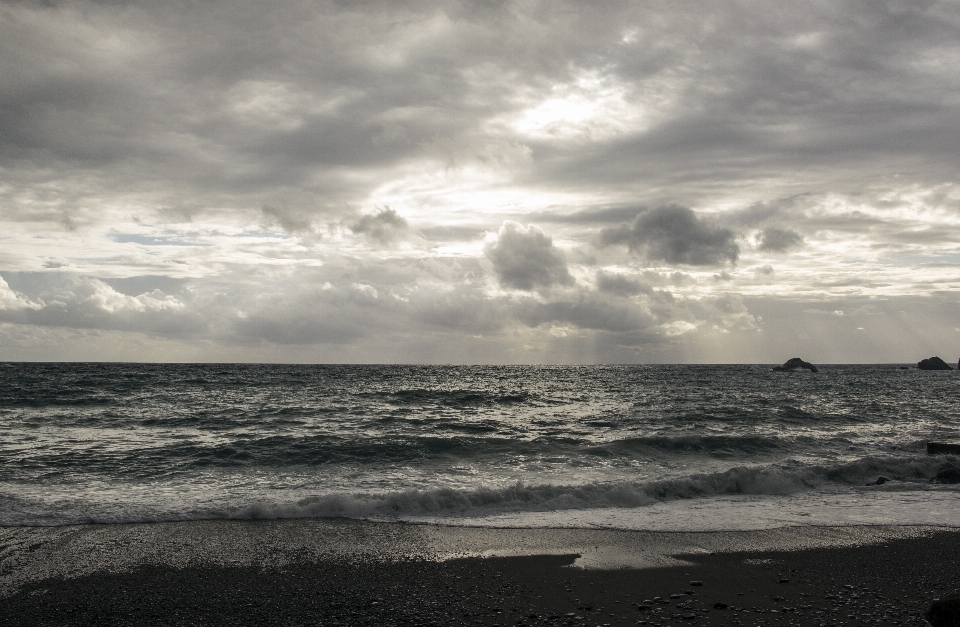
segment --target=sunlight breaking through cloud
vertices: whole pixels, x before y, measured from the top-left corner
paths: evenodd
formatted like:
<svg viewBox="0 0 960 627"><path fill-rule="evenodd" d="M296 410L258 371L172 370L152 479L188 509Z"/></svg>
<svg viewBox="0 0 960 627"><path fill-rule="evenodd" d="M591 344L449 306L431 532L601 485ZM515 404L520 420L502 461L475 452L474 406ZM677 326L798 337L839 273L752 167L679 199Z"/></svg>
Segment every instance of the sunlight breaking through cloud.
<svg viewBox="0 0 960 627"><path fill-rule="evenodd" d="M823 352L815 361L898 361L906 349L932 352L954 333L960 283L959 81L950 59L960 58L960 9L950 3L785 5L773 14L759 3L612 3L595 6L564 2L541 6L370 2L360 6L266 2L235 12L218 0L193 5L133 0L120 6L77 0L65 3L7 2L0 17L0 325L13 344L0 342L0 358L34 357L248 359L275 361L781 361L792 341Z"/></svg>

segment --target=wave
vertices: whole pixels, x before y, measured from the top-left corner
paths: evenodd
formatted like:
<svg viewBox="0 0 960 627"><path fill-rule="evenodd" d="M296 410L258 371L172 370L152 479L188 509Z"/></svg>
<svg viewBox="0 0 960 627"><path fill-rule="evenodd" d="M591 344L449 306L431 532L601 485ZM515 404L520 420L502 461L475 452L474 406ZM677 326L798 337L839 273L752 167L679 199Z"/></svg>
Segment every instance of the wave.
<svg viewBox="0 0 960 627"><path fill-rule="evenodd" d="M587 449L590 453L599 451L622 454L641 453L650 450L659 450L674 453L757 453L779 449L786 447L786 441L774 436L691 435L677 436L646 436L620 439L594 446Z"/></svg>
<svg viewBox="0 0 960 627"><path fill-rule="evenodd" d="M344 518L403 521L424 517L455 519L527 512L556 512L605 508L636 508L663 502L736 495L789 495L807 491L854 487L865 490L928 489L930 480L946 468L960 469L960 456L869 457L833 466L804 465L796 462L759 466L740 466L722 472L695 474L667 479L644 481L599 482L571 485L517 483L497 488L408 490L370 494L339 493L312 495L288 502L253 501L248 503L213 506L198 503L174 505L155 504L140 511L99 511L96 504L46 505L12 496L0 497L0 526L27 525L59 525L83 523L117 523L225 519L246 520L312 518ZM881 486L870 486L881 476L889 480Z"/></svg>
<svg viewBox="0 0 960 627"><path fill-rule="evenodd" d="M219 512L222 517L243 519L321 517L374 518L401 518L409 516L485 516L510 512L571 510L615 507L630 508L666 501L728 495L788 495L829 485L862 486L883 477L894 482L925 484L946 467L960 468L960 457L948 456L944 458L866 458L834 467L790 465L744 466L717 473L698 474L677 478L644 482L590 483L581 485L525 484L521 482L497 489L456 490L452 489L412 490L372 495L328 495L309 497L293 503L281 504L259 503Z"/></svg>
<svg viewBox="0 0 960 627"><path fill-rule="evenodd" d="M767 453L791 449L791 441L772 436L727 436L721 435L647 436L592 443L586 433L577 438L569 430L532 439L517 439L507 425L488 420L471 421L435 419L428 422L433 435L388 435L360 438L331 434L249 436L243 434L212 443L193 438L154 446L129 446L104 450L94 447L76 447L66 450L22 450L16 464L0 470L0 480L9 480L38 472L97 473L102 475L145 478L173 473L186 475L198 469L250 467L283 468L415 462L455 458L463 461L495 457L542 457L563 458L572 464L586 457L597 458L645 459L661 457L705 455L716 458L743 456L759 457Z"/></svg>
<svg viewBox="0 0 960 627"><path fill-rule="evenodd" d="M438 405L453 408L484 406L510 406L524 403L532 398L528 392L508 393L490 392L481 390L467 389L442 390L421 388L376 392L360 392L356 396L379 398L398 405Z"/></svg>

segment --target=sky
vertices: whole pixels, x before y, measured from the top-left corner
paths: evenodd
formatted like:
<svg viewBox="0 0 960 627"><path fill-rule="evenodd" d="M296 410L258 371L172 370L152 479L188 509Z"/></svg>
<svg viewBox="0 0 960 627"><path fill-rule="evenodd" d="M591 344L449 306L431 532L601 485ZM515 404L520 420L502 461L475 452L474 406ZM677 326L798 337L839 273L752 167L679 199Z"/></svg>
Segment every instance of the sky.
<svg viewBox="0 0 960 627"><path fill-rule="evenodd" d="M956 362L960 344L960 2L927 0L733 1L334 1L268 0L0 1L0 360L167 361L372 363L780 363L795 355L816 363L911 362L934 355Z"/></svg>

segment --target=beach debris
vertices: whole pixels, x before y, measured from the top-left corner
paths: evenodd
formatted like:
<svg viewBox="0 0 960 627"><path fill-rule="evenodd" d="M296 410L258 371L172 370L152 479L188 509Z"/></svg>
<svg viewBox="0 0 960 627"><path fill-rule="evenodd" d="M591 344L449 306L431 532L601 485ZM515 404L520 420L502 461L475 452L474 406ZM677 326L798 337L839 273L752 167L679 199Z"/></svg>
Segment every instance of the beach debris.
<svg viewBox="0 0 960 627"><path fill-rule="evenodd" d="M918 370L953 370L953 368L937 356L936 356L921 360L918 364Z"/></svg>
<svg viewBox="0 0 960 627"><path fill-rule="evenodd" d="M960 483L960 468L953 466L948 466L940 469L936 476L931 479L929 483L946 484L956 484Z"/></svg>
<svg viewBox="0 0 960 627"><path fill-rule="evenodd" d="M929 624L933 627L960 627L960 592L934 601L926 611L924 617Z"/></svg>
<svg viewBox="0 0 960 627"><path fill-rule="evenodd" d="M792 371L801 368L809 370L814 373L818 372L817 367L810 363L805 361L798 357L790 359L780 366L776 366L771 370L776 371Z"/></svg>

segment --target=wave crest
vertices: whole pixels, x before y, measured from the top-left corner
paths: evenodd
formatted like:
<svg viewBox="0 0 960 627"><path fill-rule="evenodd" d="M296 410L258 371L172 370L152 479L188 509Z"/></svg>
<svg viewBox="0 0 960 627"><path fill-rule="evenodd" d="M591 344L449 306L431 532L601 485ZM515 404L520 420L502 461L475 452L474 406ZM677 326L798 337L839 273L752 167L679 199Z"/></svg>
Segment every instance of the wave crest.
<svg viewBox="0 0 960 627"><path fill-rule="evenodd" d="M219 512L218 517L243 519L321 517L392 519L421 516L485 516L508 512L569 510L614 507L639 507L658 502L726 495L786 495L819 488L829 484L862 486L882 475L894 481L925 484L946 466L960 467L960 457L944 457L890 458L869 457L832 467L791 465L753 466L736 467L723 472L644 482L594 483L576 485L528 484L521 482L500 488L412 490L368 495L349 495L339 494L312 496L293 503L258 503Z"/></svg>

